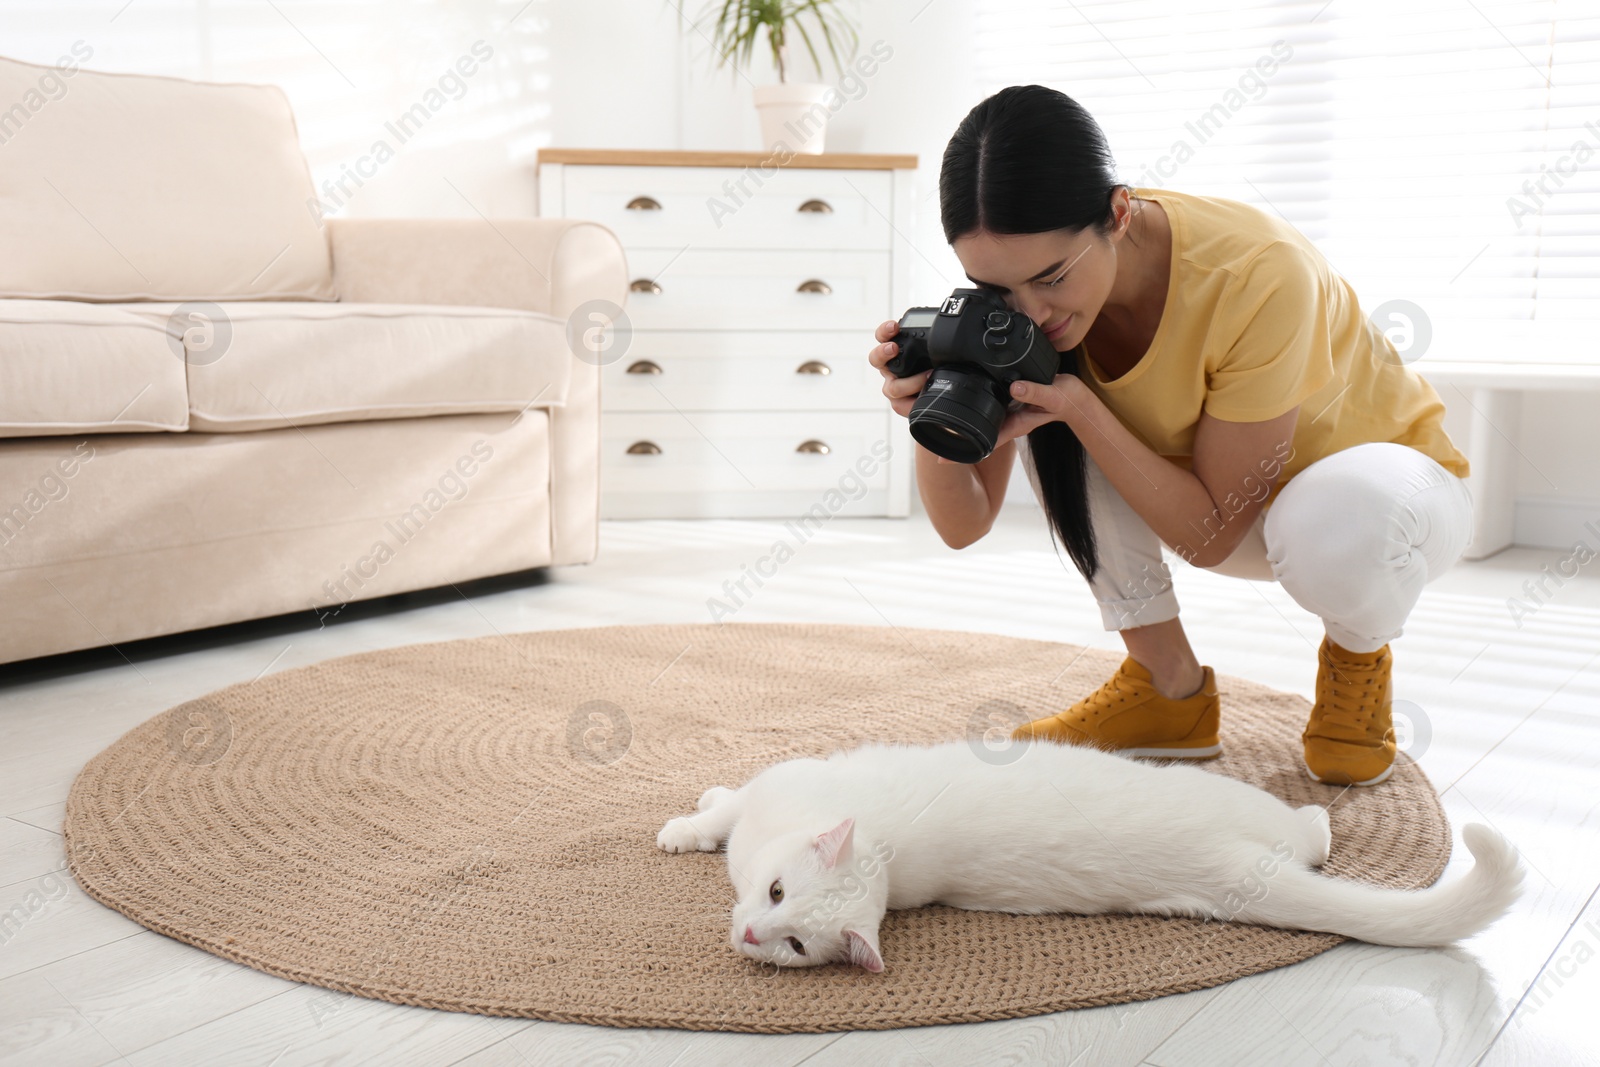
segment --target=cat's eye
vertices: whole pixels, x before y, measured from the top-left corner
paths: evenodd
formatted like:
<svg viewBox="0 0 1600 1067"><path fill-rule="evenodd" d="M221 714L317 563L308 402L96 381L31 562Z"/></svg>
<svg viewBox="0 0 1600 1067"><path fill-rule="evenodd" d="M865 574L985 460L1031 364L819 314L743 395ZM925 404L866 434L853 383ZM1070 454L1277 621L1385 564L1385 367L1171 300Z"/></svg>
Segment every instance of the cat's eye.
<svg viewBox="0 0 1600 1067"><path fill-rule="evenodd" d="M781 902L783 895L783 889L780 879L773 882L769 890L769 897L775 903Z"/></svg>
<svg viewBox="0 0 1600 1067"><path fill-rule="evenodd" d="M806 951L801 941L796 937L791 936L786 939L788 944L793 951L802 956L806 955Z"/></svg>

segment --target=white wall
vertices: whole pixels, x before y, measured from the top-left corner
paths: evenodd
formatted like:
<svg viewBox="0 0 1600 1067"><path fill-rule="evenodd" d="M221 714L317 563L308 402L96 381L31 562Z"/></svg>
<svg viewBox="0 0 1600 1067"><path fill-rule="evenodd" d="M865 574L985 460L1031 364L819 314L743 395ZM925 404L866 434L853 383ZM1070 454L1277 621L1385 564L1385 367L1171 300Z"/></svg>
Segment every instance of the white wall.
<svg viewBox="0 0 1600 1067"><path fill-rule="evenodd" d="M390 120L413 105L478 41L493 54L432 116L423 130L358 187L347 181L336 213L348 215L518 216L537 213L533 159L541 146L758 150L760 146L750 84L776 80L770 66L758 61L746 78L711 68L708 42L692 28L680 28L674 0L393 0L380 4L278 0L277 4L224 5L204 0L139 0L123 9L120 3L0 1L0 54L48 64L81 39L95 51L87 66L221 80L270 81L283 86L295 108L315 182L335 181L369 154ZM919 157L911 281L918 300L931 301L965 280L938 227L937 165L950 131L981 95L969 56L980 0L877 0L857 5L863 46L882 40L894 53L831 121L827 147L842 151L914 153ZM1517 492L1531 504L1565 502L1565 508L1532 507L1521 529L1530 542L1569 547L1583 518L1600 521L1600 420L1594 419L1595 395L1527 396L1516 441L1521 453ZM1007 501L1034 504L1021 470L1012 479ZM1465 451L1464 412L1452 409L1446 427ZM697 15L705 0L682 0L684 10ZM815 76L801 59L796 77Z"/></svg>

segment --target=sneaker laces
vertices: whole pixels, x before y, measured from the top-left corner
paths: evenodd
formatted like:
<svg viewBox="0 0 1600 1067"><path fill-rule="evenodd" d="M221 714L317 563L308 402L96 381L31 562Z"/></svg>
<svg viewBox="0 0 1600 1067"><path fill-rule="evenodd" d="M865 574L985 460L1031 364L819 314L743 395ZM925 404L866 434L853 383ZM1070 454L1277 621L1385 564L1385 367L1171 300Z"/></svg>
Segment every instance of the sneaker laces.
<svg viewBox="0 0 1600 1067"><path fill-rule="evenodd" d="M1121 668L1096 690L1084 699L1080 712L1095 716L1119 707L1137 695L1136 690L1127 684Z"/></svg>
<svg viewBox="0 0 1600 1067"><path fill-rule="evenodd" d="M1383 669L1379 664L1355 664L1328 655L1329 683L1320 705L1322 722L1358 732L1368 732L1381 694Z"/></svg>

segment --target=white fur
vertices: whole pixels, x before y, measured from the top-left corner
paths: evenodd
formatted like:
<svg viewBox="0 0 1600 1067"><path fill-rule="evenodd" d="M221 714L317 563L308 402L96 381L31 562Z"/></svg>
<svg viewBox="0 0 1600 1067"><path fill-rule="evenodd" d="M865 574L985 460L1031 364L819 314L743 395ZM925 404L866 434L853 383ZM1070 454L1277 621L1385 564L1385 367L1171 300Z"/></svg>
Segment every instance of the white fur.
<svg viewBox="0 0 1600 1067"><path fill-rule="evenodd" d="M700 797L697 814L668 821L656 841L666 852L715 851L726 840L730 876L738 893L729 941L753 959L792 967L848 960L875 972L883 969L877 929L885 910L942 904L965 909L1023 913L1140 913L1194 916L1336 933L1387 946L1441 946L1472 935L1503 915L1520 894L1523 874L1514 849L1487 825L1468 824L1461 833L1477 863L1464 877L1422 890L1392 890L1323 876L1310 869L1327 861L1332 840L1326 811L1314 804L1294 809L1260 788L1193 766L1151 764L1089 748L1035 741L1010 763L989 762L964 741L933 745L870 744L823 759L796 759L769 766L739 790L713 786ZM769 899L773 882L781 882L781 900Z"/></svg>

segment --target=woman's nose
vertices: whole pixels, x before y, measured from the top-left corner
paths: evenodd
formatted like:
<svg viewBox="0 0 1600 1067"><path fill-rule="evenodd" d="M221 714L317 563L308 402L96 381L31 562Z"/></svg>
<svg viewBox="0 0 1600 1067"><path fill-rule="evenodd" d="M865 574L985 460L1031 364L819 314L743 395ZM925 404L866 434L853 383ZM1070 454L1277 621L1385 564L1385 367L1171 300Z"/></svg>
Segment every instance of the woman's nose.
<svg viewBox="0 0 1600 1067"><path fill-rule="evenodd" d="M1047 309L1042 306L1036 306L1030 301L1024 301L1013 296L1007 303L1011 310L1025 315L1038 326L1048 319Z"/></svg>

